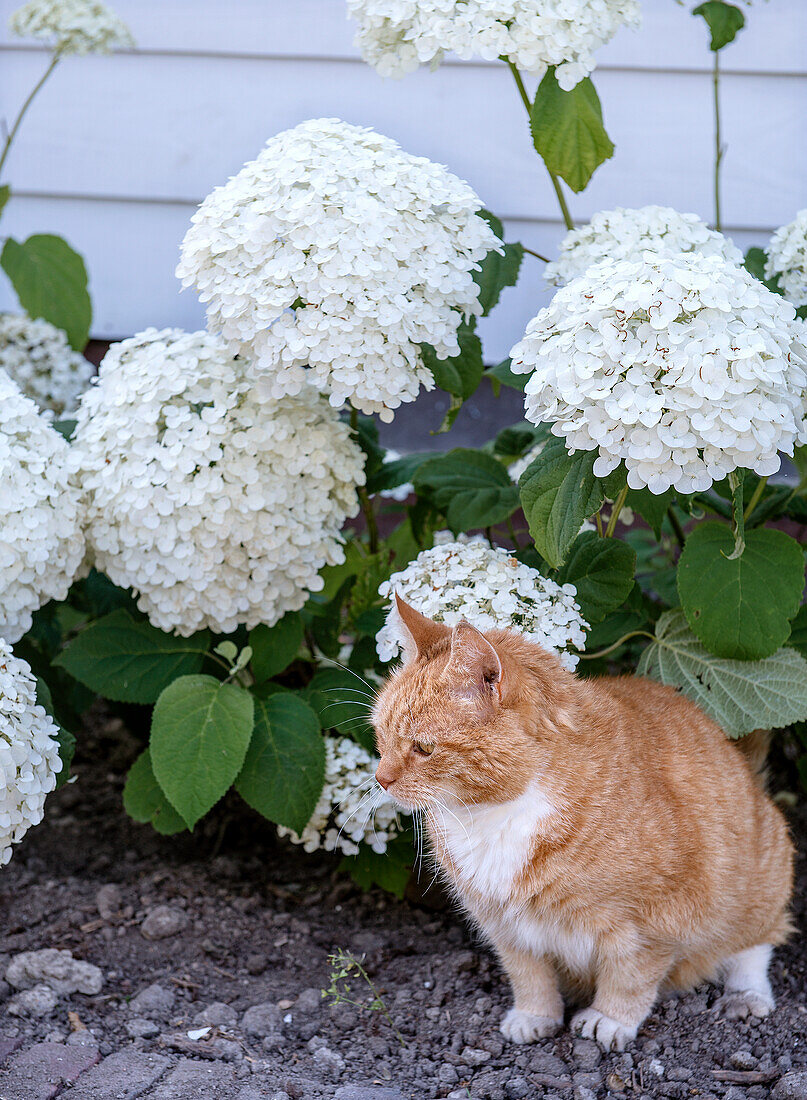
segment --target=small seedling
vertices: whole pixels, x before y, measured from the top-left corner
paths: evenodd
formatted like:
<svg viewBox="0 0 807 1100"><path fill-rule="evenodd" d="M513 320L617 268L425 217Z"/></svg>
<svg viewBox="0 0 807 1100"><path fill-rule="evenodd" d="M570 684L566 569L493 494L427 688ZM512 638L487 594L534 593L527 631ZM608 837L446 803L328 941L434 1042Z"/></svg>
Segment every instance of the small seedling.
<svg viewBox="0 0 807 1100"><path fill-rule="evenodd" d="M322 991L322 998L330 998L331 1005L348 1004L362 1011L379 1012L384 1016L397 1037L402 1047L406 1047L406 1041L396 1027L381 995L367 973L363 965L364 955L359 960L351 953L340 948L327 957L331 967L330 986ZM371 1000L359 1000L352 996L353 991L349 979L355 978L365 982L372 996Z"/></svg>

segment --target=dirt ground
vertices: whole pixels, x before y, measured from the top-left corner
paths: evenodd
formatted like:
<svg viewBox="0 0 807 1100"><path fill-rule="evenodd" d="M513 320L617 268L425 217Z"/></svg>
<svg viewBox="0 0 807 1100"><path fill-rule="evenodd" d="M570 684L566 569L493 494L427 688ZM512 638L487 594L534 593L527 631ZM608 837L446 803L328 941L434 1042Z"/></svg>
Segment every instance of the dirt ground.
<svg viewBox="0 0 807 1100"><path fill-rule="evenodd" d="M45 822L30 833L0 877L3 933L0 943L0 978L19 953L57 947L101 969L101 992L61 994L55 1006L33 1016L14 989L0 980L1 1100L47 1100L60 1094L73 1100L331 1100L429 1100L446 1097L497 1100L539 1097L586 1100L598 1097L715 1097L790 1100L807 1095L807 950L799 937L774 957L773 978L779 1005L770 1019L752 1026L710 1013L717 991L709 988L658 1005L627 1052L603 1056L595 1044L564 1034L524 1048L504 1043L497 1027L508 997L497 962L450 907L394 899L378 890L364 895L336 870L338 859L308 855L277 839L267 824L228 798L193 835L164 839L127 819L121 804L122 781L140 746L118 720L98 715L79 745L75 782L50 797ZM319 993L329 982L328 954L339 947L363 956L405 1045L381 1013L325 1005ZM807 815L803 804L789 814L800 849L795 917L803 925L807 882L804 859Z"/></svg>

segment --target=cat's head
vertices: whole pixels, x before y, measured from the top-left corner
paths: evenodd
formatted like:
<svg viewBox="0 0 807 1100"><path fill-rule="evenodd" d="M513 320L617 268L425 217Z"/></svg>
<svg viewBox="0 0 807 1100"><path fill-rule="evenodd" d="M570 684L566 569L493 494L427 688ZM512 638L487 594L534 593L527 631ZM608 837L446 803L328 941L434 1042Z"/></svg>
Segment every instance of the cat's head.
<svg viewBox="0 0 807 1100"><path fill-rule="evenodd" d="M397 612L405 641L403 664L393 672L378 695L372 714L380 760L376 778L395 800L410 808L462 800L467 803L499 802L518 797L541 772L548 743L558 731L553 718L563 713L571 676L554 656L513 632L499 630L482 633L465 621L452 628L423 616L396 596Z"/></svg>

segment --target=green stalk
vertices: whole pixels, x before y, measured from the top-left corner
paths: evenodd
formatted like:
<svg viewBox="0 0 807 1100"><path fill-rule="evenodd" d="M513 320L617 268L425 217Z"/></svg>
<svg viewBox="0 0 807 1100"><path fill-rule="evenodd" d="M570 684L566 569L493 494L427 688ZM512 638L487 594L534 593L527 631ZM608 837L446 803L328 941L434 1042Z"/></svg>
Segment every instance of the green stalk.
<svg viewBox="0 0 807 1100"><path fill-rule="evenodd" d="M713 78L713 88L715 127L715 158L714 181L715 225L716 231L722 231L720 183L720 172L722 159L725 151L721 143L721 124L719 86L720 75L719 58L719 51L715 50L714 55Z"/></svg>
<svg viewBox="0 0 807 1100"><path fill-rule="evenodd" d="M2 178L2 171L15 137L24 118L35 97L41 89L61 58L60 54L54 53L49 65L24 102L10 131L9 132L0 155L0 178Z"/></svg>
<svg viewBox="0 0 807 1100"><path fill-rule="evenodd" d="M546 166L556 194L567 230L574 229L574 224L558 177ZM521 98L527 112L528 118L531 118L531 102L519 70L513 62L507 59L507 63L512 73Z"/></svg>
<svg viewBox="0 0 807 1100"><path fill-rule="evenodd" d="M747 522L761 498L768 481L767 476L760 479L745 509L743 516L744 522Z"/></svg>
<svg viewBox="0 0 807 1100"><path fill-rule="evenodd" d="M625 485L618 496L615 503L605 531L605 538L609 538L613 536L617 521L626 500L629 486Z"/></svg>
<svg viewBox="0 0 807 1100"><path fill-rule="evenodd" d="M633 637L643 636L655 641L655 635L642 630L636 630L628 633L609 646L603 649L593 653L579 653L580 660L597 659L607 655L612 652Z"/></svg>

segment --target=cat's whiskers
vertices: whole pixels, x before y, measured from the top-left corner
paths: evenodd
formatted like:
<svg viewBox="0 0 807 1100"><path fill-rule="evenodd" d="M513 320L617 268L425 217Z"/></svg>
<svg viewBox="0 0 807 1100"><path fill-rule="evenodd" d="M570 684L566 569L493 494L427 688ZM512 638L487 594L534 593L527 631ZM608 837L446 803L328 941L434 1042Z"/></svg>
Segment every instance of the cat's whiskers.
<svg viewBox="0 0 807 1100"><path fill-rule="evenodd" d="M465 835L466 840L470 843L470 836L465 825L458 816L446 803L438 801L436 804L453 817L462 829ZM439 787L433 788L439 790L446 794L451 795L445 788ZM465 807L469 815L469 819L472 815L470 810L466 805Z"/></svg>
<svg viewBox="0 0 807 1100"><path fill-rule="evenodd" d="M346 665L332 658L323 657L322 660L330 663L344 670L357 679L368 688L375 698L378 693L378 687L372 684L364 677L360 675Z"/></svg>

